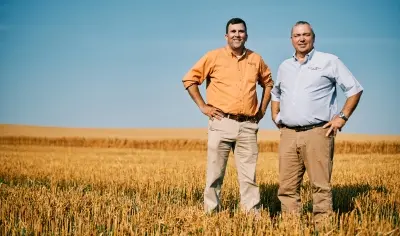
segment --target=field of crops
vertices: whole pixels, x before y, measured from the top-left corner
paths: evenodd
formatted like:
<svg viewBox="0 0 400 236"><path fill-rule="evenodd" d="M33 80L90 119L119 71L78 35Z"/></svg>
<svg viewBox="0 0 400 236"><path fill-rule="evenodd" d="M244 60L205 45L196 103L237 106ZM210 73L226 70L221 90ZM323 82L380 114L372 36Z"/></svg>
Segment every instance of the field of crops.
<svg viewBox="0 0 400 236"><path fill-rule="evenodd" d="M229 160L222 192L223 212L210 216L204 214L202 210L203 190L205 182L206 151L204 141L176 140L152 141L135 141L112 139L87 139L83 138L57 139L13 137L1 137L0 142L0 235L191 235L314 235L311 219L311 194L306 175L301 193L303 201L303 216L300 221L280 218L280 205L277 198L278 174L277 142L261 142L257 173L257 181L260 187L263 207L260 220L243 213L238 208L239 196L236 170L232 156ZM334 161L333 186L335 218L322 230L323 235L400 235L400 143L395 141L374 143L339 142Z"/></svg>

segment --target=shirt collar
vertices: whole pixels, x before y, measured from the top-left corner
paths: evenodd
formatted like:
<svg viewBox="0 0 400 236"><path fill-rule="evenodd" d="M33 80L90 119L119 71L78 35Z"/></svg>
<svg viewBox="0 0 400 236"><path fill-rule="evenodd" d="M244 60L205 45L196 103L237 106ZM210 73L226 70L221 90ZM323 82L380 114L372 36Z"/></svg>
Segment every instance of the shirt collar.
<svg viewBox="0 0 400 236"><path fill-rule="evenodd" d="M234 54L232 49L227 45L226 47L225 47L227 51L229 54L230 55L238 58L239 59L245 56L247 52L247 48L244 48L243 53L241 56L237 56Z"/></svg>
<svg viewBox="0 0 400 236"><path fill-rule="evenodd" d="M313 56L316 50L315 49L314 47L306 56L306 61L305 59L304 63L312 59ZM296 52L294 52L292 56L294 60L294 61L298 61L298 59L296 57Z"/></svg>

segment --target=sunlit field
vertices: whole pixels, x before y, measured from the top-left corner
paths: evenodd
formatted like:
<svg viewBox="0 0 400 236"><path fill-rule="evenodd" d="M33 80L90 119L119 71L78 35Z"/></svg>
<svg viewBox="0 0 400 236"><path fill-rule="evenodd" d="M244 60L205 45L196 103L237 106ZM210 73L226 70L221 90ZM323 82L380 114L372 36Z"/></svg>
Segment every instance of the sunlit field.
<svg viewBox="0 0 400 236"><path fill-rule="evenodd" d="M1 139L0 152L0 235L220 235L315 235L311 219L312 206L310 189L306 175L301 193L303 201L303 214L301 220L282 219L280 215L280 205L277 197L278 181L278 160L275 143L261 143L258 164L257 181L260 187L263 207L260 219L241 212L239 206L239 196L236 170L232 155L229 161L222 192L223 211L211 216L203 213L203 190L205 182L206 150L203 142L179 141L172 140L153 142L131 142L124 140L92 140L84 139L76 143L71 139L35 139L11 137ZM321 235L400 235L400 142L362 144L348 142L339 144L334 160L333 187L335 217L320 231Z"/></svg>

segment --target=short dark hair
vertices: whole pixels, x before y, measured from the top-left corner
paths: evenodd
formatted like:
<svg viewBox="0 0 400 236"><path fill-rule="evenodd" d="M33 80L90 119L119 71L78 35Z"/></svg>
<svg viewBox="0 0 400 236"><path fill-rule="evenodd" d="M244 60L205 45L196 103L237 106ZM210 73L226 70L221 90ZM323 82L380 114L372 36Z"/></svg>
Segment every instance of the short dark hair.
<svg viewBox="0 0 400 236"><path fill-rule="evenodd" d="M233 18L229 20L226 25L226 33L228 33L228 29L230 24L243 24L245 28L247 34L247 27L245 21L240 18Z"/></svg>
<svg viewBox="0 0 400 236"><path fill-rule="evenodd" d="M315 39L315 34L311 25L311 24L306 21L297 21L294 25L291 30L291 37L293 33L293 29L295 26L302 25L308 25L311 29L311 31L313 39Z"/></svg>

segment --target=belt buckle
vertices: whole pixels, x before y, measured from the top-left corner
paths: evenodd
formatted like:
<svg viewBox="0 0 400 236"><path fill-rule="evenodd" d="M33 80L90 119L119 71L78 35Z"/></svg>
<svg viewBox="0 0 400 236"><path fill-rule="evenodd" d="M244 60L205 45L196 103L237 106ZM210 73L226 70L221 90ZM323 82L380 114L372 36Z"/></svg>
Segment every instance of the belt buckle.
<svg viewBox="0 0 400 236"><path fill-rule="evenodd" d="M306 130L306 129L302 127L297 127L299 128L295 128L296 133L297 132L301 132Z"/></svg>
<svg viewBox="0 0 400 236"><path fill-rule="evenodd" d="M296 130L295 128L296 132L306 131L314 128L316 126L305 126L303 127L298 127Z"/></svg>
<svg viewBox="0 0 400 236"><path fill-rule="evenodd" d="M238 117L238 121L240 122L244 122L248 120L248 117L243 115L239 115Z"/></svg>

